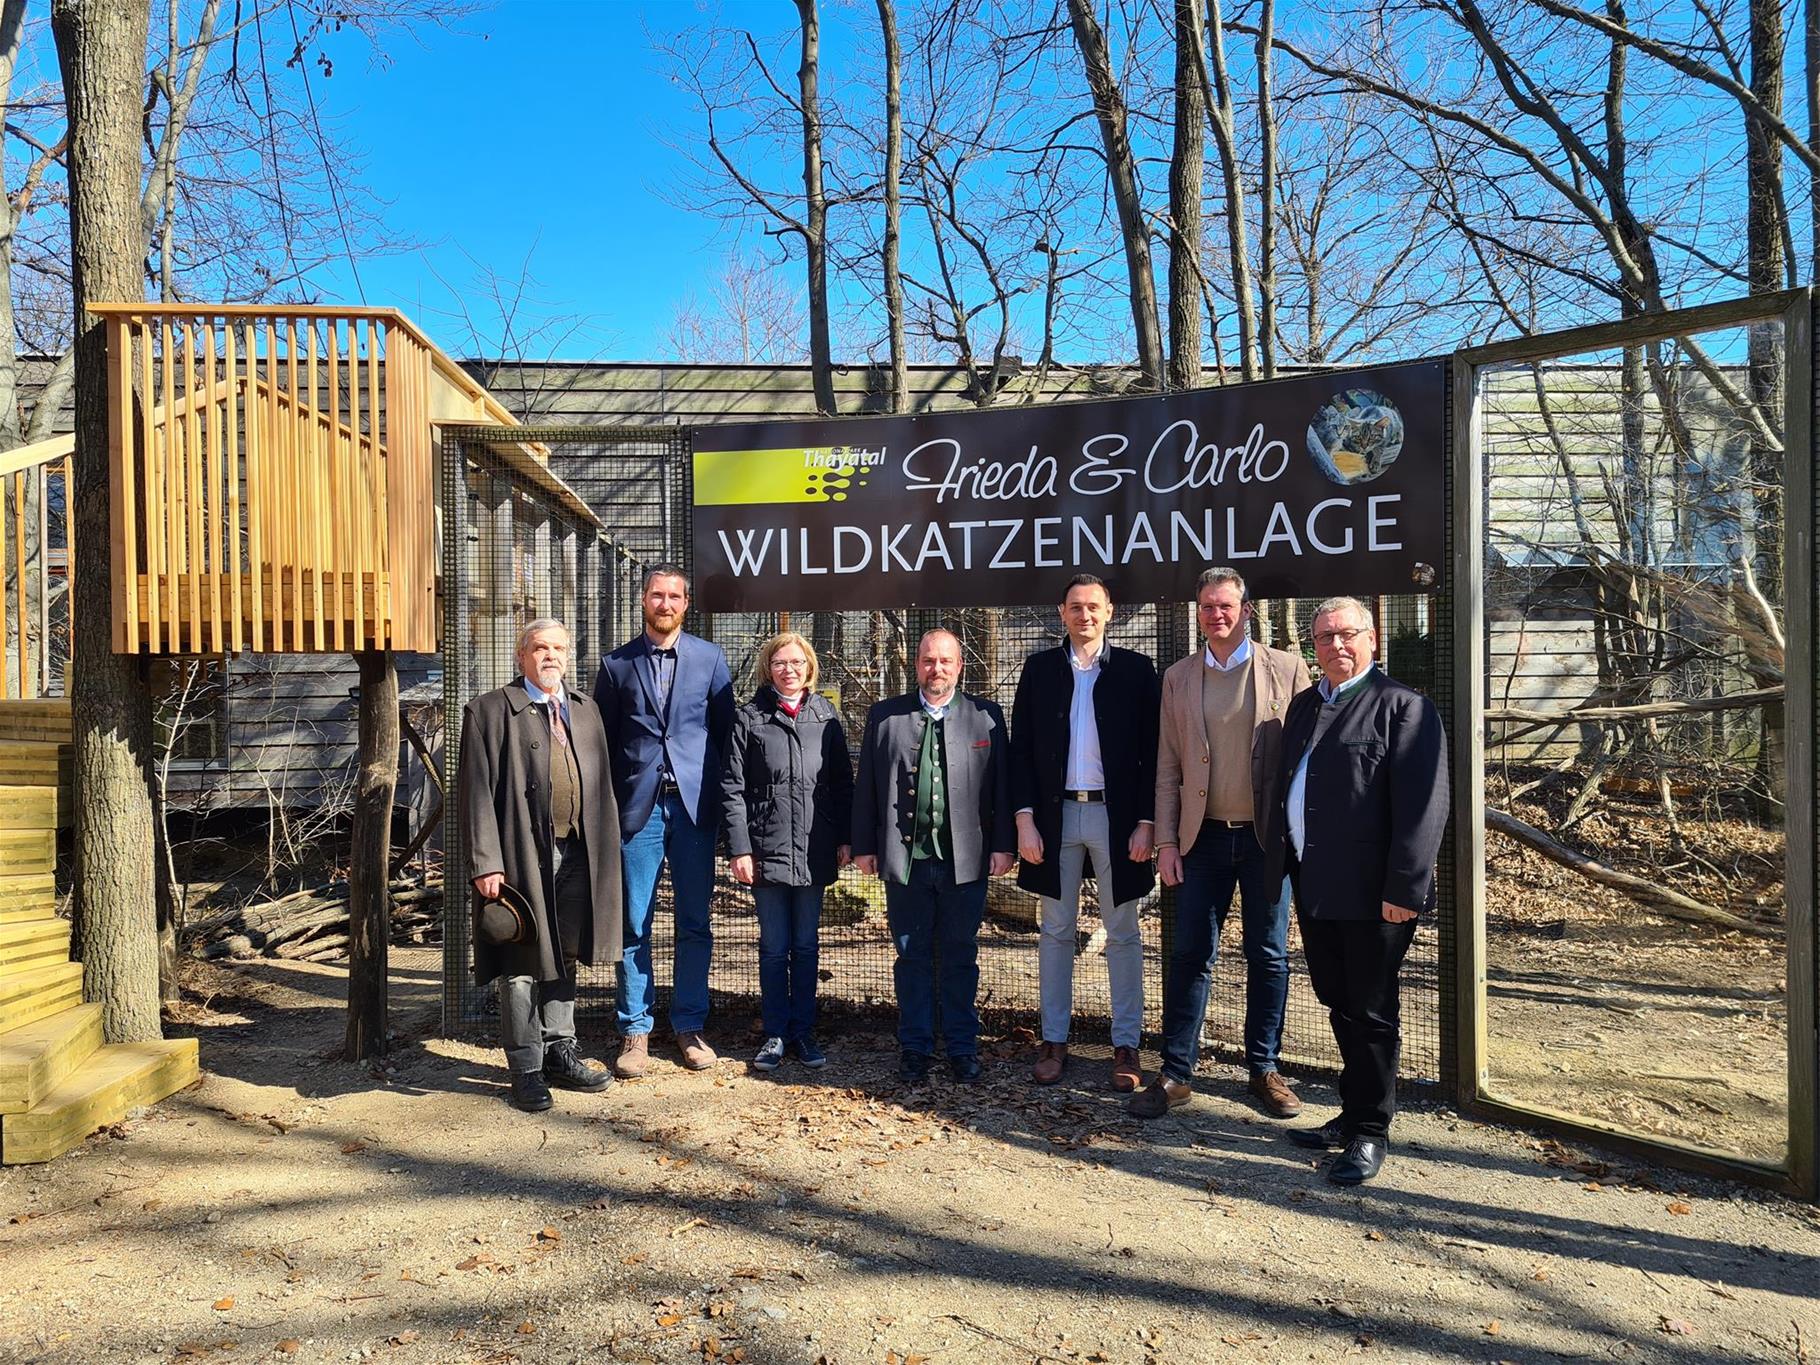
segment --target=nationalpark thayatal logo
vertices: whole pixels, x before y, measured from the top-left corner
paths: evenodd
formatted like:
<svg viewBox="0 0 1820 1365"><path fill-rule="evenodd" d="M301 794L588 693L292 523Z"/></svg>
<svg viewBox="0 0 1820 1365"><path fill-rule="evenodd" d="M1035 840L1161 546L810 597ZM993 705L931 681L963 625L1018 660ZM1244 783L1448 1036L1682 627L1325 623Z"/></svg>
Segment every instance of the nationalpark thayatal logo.
<svg viewBox="0 0 1820 1365"><path fill-rule="evenodd" d="M854 445L746 451L697 451L694 455L696 503L714 505L845 502L852 491L868 486L869 476L885 463L885 449Z"/></svg>

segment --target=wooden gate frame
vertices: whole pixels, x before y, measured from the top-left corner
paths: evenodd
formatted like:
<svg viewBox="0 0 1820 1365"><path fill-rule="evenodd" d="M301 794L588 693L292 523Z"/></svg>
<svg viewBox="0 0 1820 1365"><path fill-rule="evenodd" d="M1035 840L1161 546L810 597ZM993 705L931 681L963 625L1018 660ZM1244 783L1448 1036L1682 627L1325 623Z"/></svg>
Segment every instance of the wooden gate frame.
<svg viewBox="0 0 1820 1365"><path fill-rule="evenodd" d="M1781 1188L1810 1200L1820 1198L1815 1148L1820 1127L1820 1044L1816 1013L1816 686L1816 534L1817 508L1813 442L1817 399L1812 366L1813 302L1807 289L1797 289L1461 350L1453 355L1451 464L1453 545L1448 586L1453 641L1452 678L1457 717L1451 738L1455 799L1452 840L1454 897L1458 913L1452 940L1454 1067L1458 1102L1465 1110L1492 1120L1548 1130L1689 1170ZM1785 879L1789 1101L1786 1157L1776 1166L1672 1141L1654 1140L1585 1117L1512 1103L1487 1093L1484 895L1484 681L1482 661L1485 479L1475 380L1481 367L1561 356L1762 321L1781 321L1785 330L1785 530L1787 779Z"/></svg>

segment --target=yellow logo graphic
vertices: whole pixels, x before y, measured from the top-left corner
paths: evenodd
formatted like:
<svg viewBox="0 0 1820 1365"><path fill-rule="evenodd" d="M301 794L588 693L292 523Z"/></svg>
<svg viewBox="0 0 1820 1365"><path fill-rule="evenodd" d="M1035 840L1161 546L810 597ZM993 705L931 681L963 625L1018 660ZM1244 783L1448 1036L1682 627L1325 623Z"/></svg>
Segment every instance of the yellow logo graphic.
<svg viewBox="0 0 1820 1365"><path fill-rule="evenodd" d="M845 501L852 489L866 487L869 475L883 464L884 451L855 445L771 450L697 451L693 454L694 494L697 505L738 505Z"/></svg>

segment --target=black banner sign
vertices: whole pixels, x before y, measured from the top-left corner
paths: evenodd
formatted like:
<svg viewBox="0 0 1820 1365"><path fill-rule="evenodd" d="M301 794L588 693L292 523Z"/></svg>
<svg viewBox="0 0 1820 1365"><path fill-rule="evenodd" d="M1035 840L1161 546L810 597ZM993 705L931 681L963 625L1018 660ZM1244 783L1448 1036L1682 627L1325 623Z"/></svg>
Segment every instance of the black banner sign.
<svg viewBox="0 0 1820 1365"><path fill-rule="evenodd" d="M1073 572L1095 572L1122 602L1187 600L1202 569L1223 563L1239 569L1256 597L1426 592L1438 585L1444 526L1443 445L1445 361L1429 361L1150 397L909 417L751 424L696 429L694 459L695 606L707 611L1051 604Z"/></svg>

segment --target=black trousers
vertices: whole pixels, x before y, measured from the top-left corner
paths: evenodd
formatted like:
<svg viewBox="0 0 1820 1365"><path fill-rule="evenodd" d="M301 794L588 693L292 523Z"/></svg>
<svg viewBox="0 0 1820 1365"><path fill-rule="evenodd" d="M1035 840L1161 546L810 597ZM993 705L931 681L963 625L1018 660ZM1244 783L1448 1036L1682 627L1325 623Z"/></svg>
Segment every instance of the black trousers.
<svg viewBox="0 0 1820 1365"><path fill-rule="evenodd" d="M1348 1135L1385 1139L1396 1108L1395 1084L1400 1051L1400 1012L1399 971L1413 938L1417 921L1349 920L1320 919L1299 914L1298 919L1311 982L1317 998L1329 1011L1332 1031L1343 1061L1338 1084L1342 1107L1341 1122Z"/></svg>

